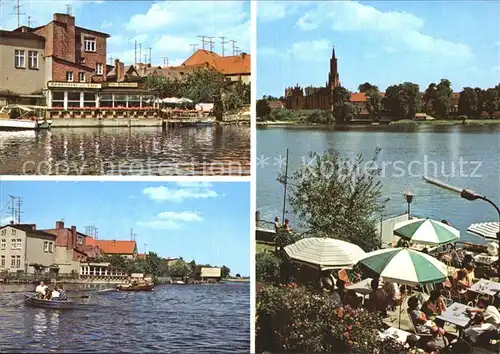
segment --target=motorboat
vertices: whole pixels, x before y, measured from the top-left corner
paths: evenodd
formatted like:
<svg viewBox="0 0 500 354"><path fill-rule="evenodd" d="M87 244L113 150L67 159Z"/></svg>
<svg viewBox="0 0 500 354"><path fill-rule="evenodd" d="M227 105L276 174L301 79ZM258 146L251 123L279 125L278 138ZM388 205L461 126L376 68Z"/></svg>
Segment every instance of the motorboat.
<svg viewBox="0 0 500 354"><path fill-rule="evenodd" d="M117 290L122 291L151 291L155 288L153 283L141 283L135 284L131 283L133 284L121 284L117 286Z"/></svg>
<svg viewBox="0 0 500 354"><path fill-rule="evenodd" d="M13 104L2 107L0 110L0 129L9 129L30 130L49 129L53 121L45 119L47 108L42 106L35 106Z"/></svg>
<svg viewBox="0 0 500 354"><path fill-rule="evenodd" d="M34 294L24 294L25 298L25 304L29 306L40 308L55 309L73 309L77 307L77 305L75 302L71 301L48 300L42 299L37 298Z"/></svg>

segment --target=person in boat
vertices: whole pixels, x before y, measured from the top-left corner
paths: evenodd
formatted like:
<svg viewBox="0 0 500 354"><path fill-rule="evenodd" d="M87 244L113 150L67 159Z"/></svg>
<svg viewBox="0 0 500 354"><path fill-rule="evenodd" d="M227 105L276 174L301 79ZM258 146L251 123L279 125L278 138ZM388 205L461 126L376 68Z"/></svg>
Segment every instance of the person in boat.
<svg viewBox="0 0 500 354"><path fill-rule="evenodd" d="M61 300L60 299L60 293L57 289L59 288L55 287L51 292L51 296L50 300L57 301Z"/></svg>
<svg viewBox="0 0 500 354"><path fill-rule="evenodd" d="M59 294L58 299L60 301L66 301L67 299L67 294L65 290L64 290L62 285L59 285L56 289Z"/></svg>
<svg viewBox="0 0 500 354"><path fill-rule="evenodd" d="M35 291L36 295L36 296L41 297L45 297L47 288L48 288L42 280L38 286L37 286Z"/></svg>

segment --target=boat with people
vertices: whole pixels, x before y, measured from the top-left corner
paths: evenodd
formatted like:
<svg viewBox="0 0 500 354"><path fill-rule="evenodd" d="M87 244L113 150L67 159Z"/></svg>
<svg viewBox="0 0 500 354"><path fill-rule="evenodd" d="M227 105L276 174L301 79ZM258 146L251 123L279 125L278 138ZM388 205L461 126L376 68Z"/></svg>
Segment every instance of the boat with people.
<svg viewBox="0 0 500 354"><path fill-rule="evenodd" d="M31 294L25 293L25 304L32 307L51 309L73 309L77 307L77 303L73 301L49 300L40 298L35 295L37 294Z"/></svg>
<svg viewBox="0 0 500 354"><path fill-rule="evenodd" d="M36 130L45 129L49 129L53 121L45 119L47 107L39 106L10 104L5 106L0 109L0 129Z"/></svg>

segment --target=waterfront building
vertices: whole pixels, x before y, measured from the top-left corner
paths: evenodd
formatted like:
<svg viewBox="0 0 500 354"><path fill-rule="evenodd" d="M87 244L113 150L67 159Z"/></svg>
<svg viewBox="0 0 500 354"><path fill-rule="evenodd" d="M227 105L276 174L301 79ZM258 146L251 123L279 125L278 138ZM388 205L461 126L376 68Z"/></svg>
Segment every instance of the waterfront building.
<svg viewBox="0 0 500 354"><path fill-rule="evenodd" d="M24 101L35 104L37 100L44 98L42 92L45 87L46 73L45 50L45 38L34 33L7 31L0 30L0 106L15 102Z"/></svg>
<svg viewBox="0 0 500 354"><path fill-rule="evenodd" d="M93 263L90 262L86 263L82 263L80 266L80 270L79 274L81 279L92 279L93 281L100 280L104 281L121 280L127 279L129 277L126 270L111 266L110 263L105 262Z"/></svg>
<svg viewBox="0 0 500 354"><path fill-rule="evenodd" d="M217 267L202 267L201 270L201 279L202 281L215 282L213 281L218 282L220 281L222 276L221 273L221 268Z"/></svg>
<svg viewBox="0 0 500 354"><path fill-rule="evenodd" d="M56 236L43 231L37 230L35 224L11 224L0 227L0 270L7 273L14 273L35 274L36 270L34 266L36 265L43 268L47 271L56 265Z"/></svg>
<svg viewBox="0 0 500 354"><path fill-rule="evenodd" d="M127 259L132 260L136 259L137 253L137 245L135 241L117 240L98 240L88 236L85 239L85 245L91 245L98 246L104 255L116 255L121 256Z"/></svg>

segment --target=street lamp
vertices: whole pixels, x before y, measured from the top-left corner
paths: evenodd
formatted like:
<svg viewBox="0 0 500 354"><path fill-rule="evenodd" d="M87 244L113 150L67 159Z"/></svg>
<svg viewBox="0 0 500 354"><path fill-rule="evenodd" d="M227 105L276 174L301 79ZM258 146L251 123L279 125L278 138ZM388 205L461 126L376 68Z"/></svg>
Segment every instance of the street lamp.
<svg viewBox="0 0 500 354"><path fill-rule="evenodd" d="M482 196L475 192L469 189L465 189L459 190L461 189L446 184L436 180L425 177L424 176L424 180L429 183L449 190L460 194L461 197L467 200L472 201L479 199L485 201L491 205L495 208L498 214L499 222L499 229L496 235L498 241L500 245L500 208L491 200L485 196ZM497 275L500 279L500 260L498 263Z"/></svg>
<svg viewBox="0 0 500 354"><path fill-rule="evenodd" d="M408 212L408 219L410 219L411 206L414 196L415 195L410 192L406 192L403 196L404 196L408 205L408 209L407 214Z"/></svg>

